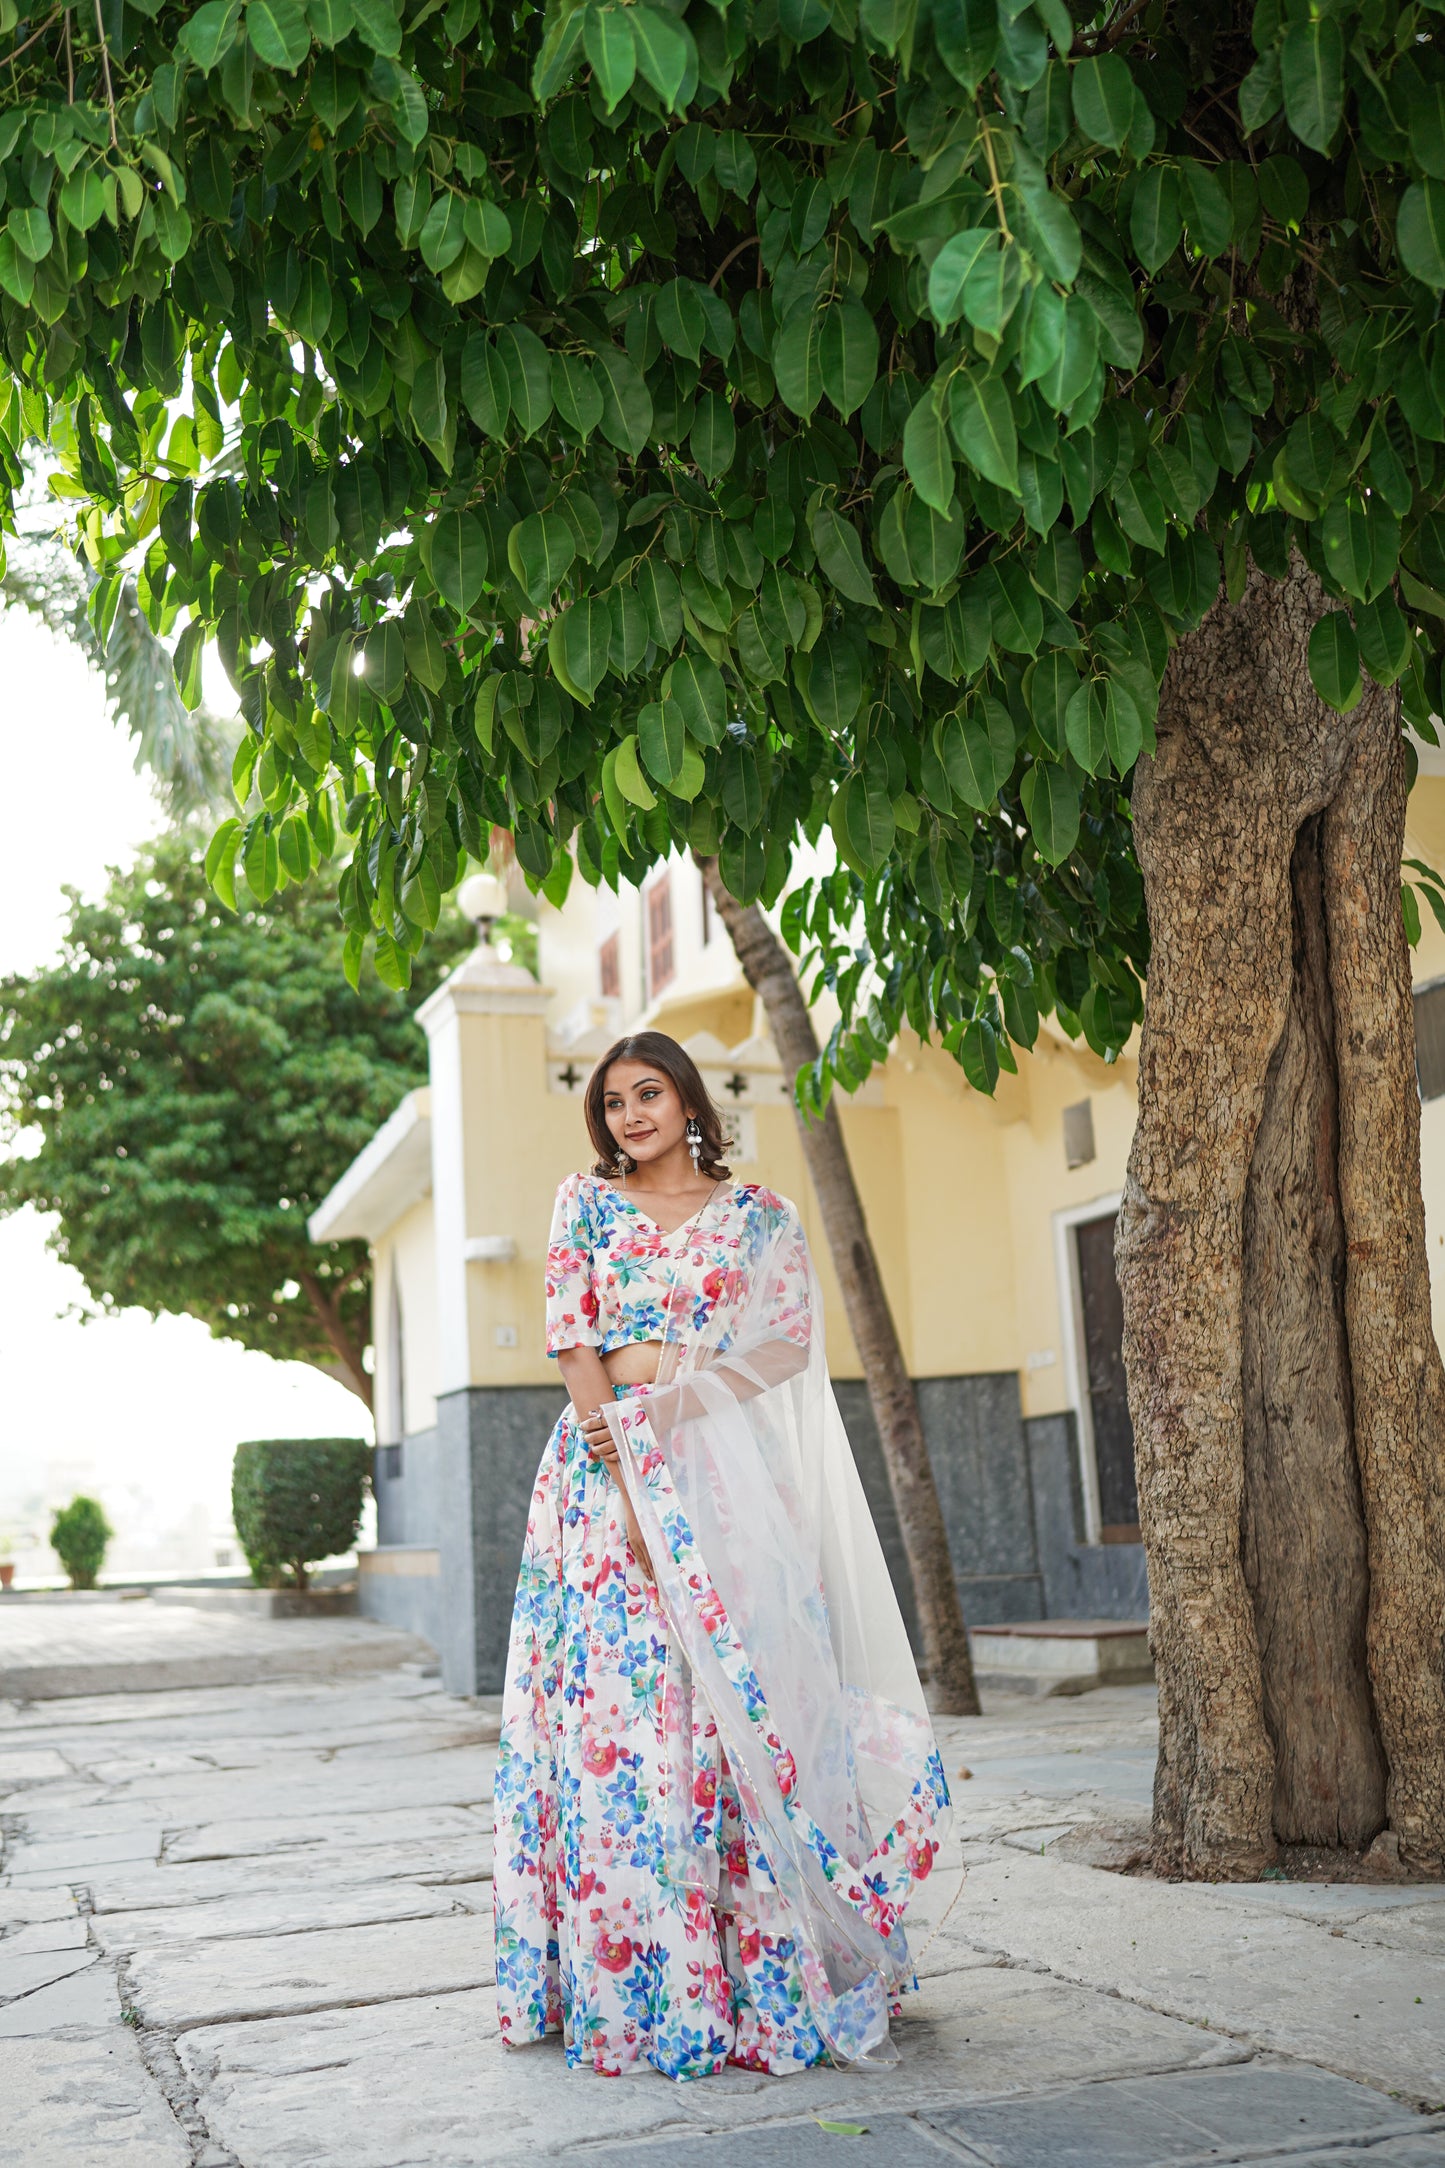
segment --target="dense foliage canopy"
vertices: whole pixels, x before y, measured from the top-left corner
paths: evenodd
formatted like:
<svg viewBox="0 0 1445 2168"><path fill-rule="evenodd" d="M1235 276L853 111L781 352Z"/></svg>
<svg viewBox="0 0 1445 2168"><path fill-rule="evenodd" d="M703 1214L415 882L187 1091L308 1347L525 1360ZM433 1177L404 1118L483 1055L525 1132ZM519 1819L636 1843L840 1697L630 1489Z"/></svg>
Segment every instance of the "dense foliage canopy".
<svg viewBox="0 0 1445 2168"><path fill-rule="evenodd" d="M1310 643L1316 688L1347 709L1368 669L1427 730L1445 632L1445 63L1432 7L1385 0L1116 0L549 0L545 10L488 0L112 0L32 22L0 0L12 37L11 99L0 117L3 458L40 436L60 455L103 626L127 566L194 699L202 642L215 636L250 725L236 768L246 815L217 836L210 869L228 899L239 871L262 900L351 838L339 894L353 981L368 942L388 983L404 984L459 861L501 823L535 884L631 877L678 844L713 852L739 897L780 894L794 835L832 826L841 868L789 911L794 944L817 941L854 1028L832 1051L845 1079L872 1060L903 1018L939 1032L985 1087L1050 1004L1100 1052L1118 1048L1138 1016L1147 935L1129 842L1127 778L1150 736L1168 648L1253 561L1278 577L1297 546L1333 598Z"/></svg>
<svg viewBox="0 0 1445 2168"><path fill-rule="evenodd" d="M59 1216L54 1248L79 1271L98 1306L197 1315L216 1333L280 1358L312 1360L366 1395L362 1356L369 1333L369 1263L363 1242L312 1246L306 1217L408 1089L426 1080L426 1045L410 1009L470 937L453 914L438 931L410 999L371 980L358 995L342 979L334 881L325 879L234 915L213 897L194 841L174 835L159 842L94 905L75 899L60 961L32 977L0 980L0 1103L14 1128L39 1131L39 1152L0 1163L0 1214L29 1203Z"/></svg>

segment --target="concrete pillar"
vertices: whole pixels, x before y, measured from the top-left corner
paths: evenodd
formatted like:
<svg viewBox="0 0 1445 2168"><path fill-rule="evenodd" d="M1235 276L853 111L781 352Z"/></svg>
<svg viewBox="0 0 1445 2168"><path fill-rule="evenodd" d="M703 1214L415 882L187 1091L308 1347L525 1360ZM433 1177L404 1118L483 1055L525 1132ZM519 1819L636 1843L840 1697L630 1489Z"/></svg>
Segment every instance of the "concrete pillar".
<svg viewBox="0 0 1445 2168"><path fill-rule="evenodd" d="M562 1396L543 1388L520 1392L540 1338L546 1226L534 1227L536 1182L523 1142L547 1086L545 1022L548 994L524 971L480 945L416 1012L429 1039L439 1355L437 1426L442 1679L448 1691L469 1694L499 1691L513 1594L534 1471Z"/></svg>

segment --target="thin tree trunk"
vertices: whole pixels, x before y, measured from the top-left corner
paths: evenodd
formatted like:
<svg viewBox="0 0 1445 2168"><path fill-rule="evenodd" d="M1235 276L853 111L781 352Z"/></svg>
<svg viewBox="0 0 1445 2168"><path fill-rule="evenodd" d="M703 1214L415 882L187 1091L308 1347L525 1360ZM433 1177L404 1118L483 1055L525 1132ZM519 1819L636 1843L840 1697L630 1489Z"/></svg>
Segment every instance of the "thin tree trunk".
<svg viewBox="0 0 1445 2168"><path fill-rule="evenodd" d="M1158 756L1139 768L1133 822L1149 908L1152 949L1140 1070L1140 1112L1119 1226L1118 1259L1162 1721L1154 1817L1160 1864L1191 1876L1254 1876L1284 1843L1364 1847L1388 1824L1408 1860L1434 1868L1445 1850L1445 1714L1439 1627L1445 1588L1439 1448L1445 1441L1445 1378L1431 1332L1419 1166L1409 962L1397 900L1405 790L1396 698L1372 686L1347 718L1322 706L1307 677L1307 635L1327 601L1299 560L1283 583L1253 573L1237 606L1222 601L1172 655L1162 694Z"/></svg>
<svg viewBox="0 0 1445 2168"><path fill-rule="evenodd" d="M965 1624L916 1396L899 1343L834 1101L815 1123L798 1116L799 1133L874 1413L914 1589L931 1704L939 1714L979 1714L979 1706ZM704 877L747 980L764 1005L772 1038L785 1072L793 1074L817 1058L819 1047L812 1020L790 958L757 905L743 906L723 886L715 860L701 860Z"/></svg>
<svg viewBox="0 0 1445 2168"><path fill-rule="evenodd" d="M339 1305L330 1297L315 1274L303 1271L299 1275L303 1290L336 1358L335 1369L327 1368L325 1374L332 1375L362 1399L369 1411L373 1408L372 1381L365 1369L363 1359L364 1349L349 1332L341 1316Z"/></svg>

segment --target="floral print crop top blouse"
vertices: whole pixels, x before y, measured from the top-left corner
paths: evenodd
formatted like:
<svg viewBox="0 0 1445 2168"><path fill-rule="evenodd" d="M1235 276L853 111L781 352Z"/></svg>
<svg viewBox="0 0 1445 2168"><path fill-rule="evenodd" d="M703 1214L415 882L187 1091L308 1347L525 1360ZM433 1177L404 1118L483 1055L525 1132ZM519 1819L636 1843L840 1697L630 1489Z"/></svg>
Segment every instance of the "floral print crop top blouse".
<svg viewBox="0 0 1445 2168"><path fill-rule="evenodd" d="M571 1175L558 1190L549 1242L546 1276L547 1351L554 1356L572 1347L589 1346L604 1354L629 1343L688 1339L710 1330L718 1304L726 1307L746 1280L746 1265L778 1227L791 1221L797 1230L797 1241L788 1248L775 1296L778 1333L805 1345L809 1337L809 1270L806 1246L796 1212L786 1200L757 1184L724 1182L694 1217L669 1234L623 1191L595 1175Z"/></svg>

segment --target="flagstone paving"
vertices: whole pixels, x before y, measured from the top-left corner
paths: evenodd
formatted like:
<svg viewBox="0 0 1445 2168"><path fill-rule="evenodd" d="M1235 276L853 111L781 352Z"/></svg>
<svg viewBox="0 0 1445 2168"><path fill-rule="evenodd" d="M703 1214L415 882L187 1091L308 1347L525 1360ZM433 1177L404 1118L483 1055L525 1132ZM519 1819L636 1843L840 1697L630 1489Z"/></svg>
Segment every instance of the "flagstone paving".
<svg viewBox="0 0 1445 2168"><path fill-rule="evenodd" d="M1087 1863L1131 1857L1148 1805L1155 1728L1151 1689L1118 1687L1070 1700L994 1696L985 1718L939 1725L957 1804L955 1830L913 1914L918 1974L891 2071L818 2071L775 2082L740 2071L681 2087L644 2070L621 2082L568 2073L556 2041L508 2055L495 2034L489 1882L496 1706L447 1699L425 1646L355 1620L222 1620L183 1606L0 1602L0 1935L0 2168L499 2168L566 2155L620 2168L758 2168L886 2161L890 2168L1201 2168L1204 2162L1287 2161L1297 2168L1445 2168L1445 1890L1416 1885L1170 1886Z"/></svg>

